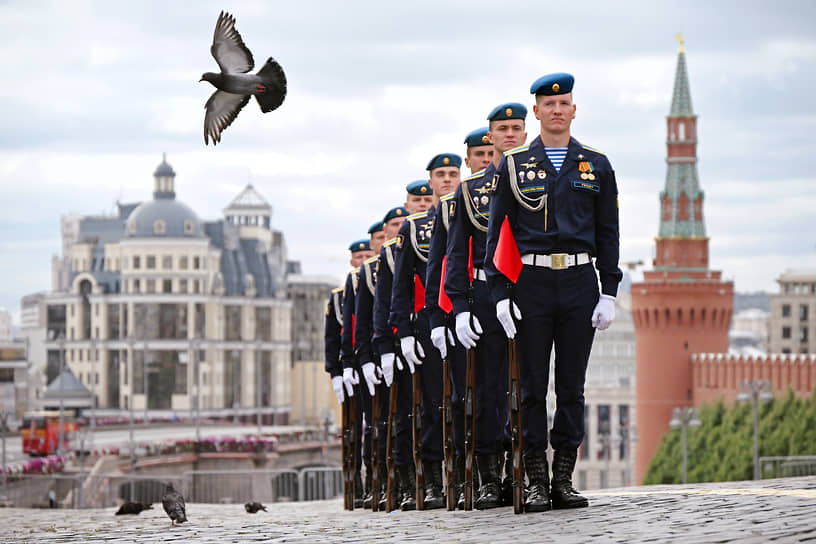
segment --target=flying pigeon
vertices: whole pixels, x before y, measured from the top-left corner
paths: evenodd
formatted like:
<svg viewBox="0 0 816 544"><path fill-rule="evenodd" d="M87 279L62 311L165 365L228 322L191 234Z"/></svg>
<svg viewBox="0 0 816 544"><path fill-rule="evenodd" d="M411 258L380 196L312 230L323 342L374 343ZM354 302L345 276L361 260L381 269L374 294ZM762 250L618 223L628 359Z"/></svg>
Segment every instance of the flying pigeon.
<svg viewBox="0 0 816 544"><path fill-rule="evenodd" d="M254 514L260 510L267 511L267 508L259 502L247 502L244 506L247 513Z"/></svg>
<svg viewBox="0 0 816 544"><path fill-rule="evenodd" d="M251 96L255 97L263 113L268 113L278 108L284 100L287 92L287 83L282 67L271 56L256 74L248 73L255 67L252 52L247 48L235 27L235 19L231 14L221 11L215 27L211 52L221 70L220 73L205 72L199 81L207 81L219 89L210 96L205 106L204 133L205 146L212 139L214 146L221 140L221 133L232 123Z"/></svg>
<svg viewBox="0 0 816 544"><path fill-rule="evenodd" d="M149 504L137 502L131 502L127 501L123 503L115 514L116 515L139 514L142 510L152 509L152 504Z"/></svg>
<svg viewBox="0 0 816 544"><path fill-rule="evenodd" d="M185 502L183 496L174 489L173 484L168 482L165 493L162 498L163 509L171 520L171 527L177 523L181 524L187 521L185 509Z"/></svg>

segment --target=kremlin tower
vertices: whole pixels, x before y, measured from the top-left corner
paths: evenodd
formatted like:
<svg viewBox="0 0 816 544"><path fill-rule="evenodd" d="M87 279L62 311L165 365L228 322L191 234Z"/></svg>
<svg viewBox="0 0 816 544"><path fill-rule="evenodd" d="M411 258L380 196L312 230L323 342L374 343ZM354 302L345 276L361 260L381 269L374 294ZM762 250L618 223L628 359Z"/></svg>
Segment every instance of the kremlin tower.
<svg viewBox="0 0 816 544"><path fill-rule="evenodd" d="M632 310L636 334L636 422L639 441L636 454L635 481L640 484L663 435L668 431L673 408L693 405L691 353L725 353L728 348L728 332L733 306L733 283L722 281L720 271L709 270L708 247L703 210L704 194L699 184L696 153L697 135L697 117L693 112L683 43L681 38L671 108L667 121L667 171L665 185L659 196L660 221L653 270L645 271L643 282L631 285Z"/></svg>

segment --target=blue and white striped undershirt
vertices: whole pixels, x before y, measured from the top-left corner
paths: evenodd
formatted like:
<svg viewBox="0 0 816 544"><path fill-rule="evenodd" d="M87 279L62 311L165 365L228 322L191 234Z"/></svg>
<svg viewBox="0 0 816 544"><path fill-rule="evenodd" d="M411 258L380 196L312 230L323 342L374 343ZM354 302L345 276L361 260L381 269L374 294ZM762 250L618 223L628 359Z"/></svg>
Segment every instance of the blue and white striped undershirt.
<svg viewBox="0 0 816 544"><path fill-rule="evenodd" d="M550 161L556 169L556 172L560 172L560 169L563 163L567 153L567 147L545 147L545 151Z"/></svg>

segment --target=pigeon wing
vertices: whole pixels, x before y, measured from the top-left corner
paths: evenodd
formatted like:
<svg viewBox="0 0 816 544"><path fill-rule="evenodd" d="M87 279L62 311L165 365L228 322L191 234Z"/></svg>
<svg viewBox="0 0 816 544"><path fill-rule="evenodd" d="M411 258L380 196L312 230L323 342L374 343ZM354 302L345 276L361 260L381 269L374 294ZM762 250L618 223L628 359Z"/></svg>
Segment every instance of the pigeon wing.
<svg viewBox="0 0 816 544"><path fill-rule="evenodd" d="M264 92L254 94L263 114L277 109L282 104L286 96L287 90L287 83L285 75L281 66L274 58L270 57L257 74L261 79L266 88Z"/></svg>
<svg viewBox="0 0 816 544"><path fill-rule="evenodd" d="M238 31L234 28L235 18L227 12L221 11L215 27L211 52L223 73L246 73L254 68L254 60L251 52L244 43Z"/></svg>
<svg viewBox="0 0 816 544"><path fill-rule="evenodd" d="M209 143L207 139L212 139L214 146L221 140L221 132L227 128L234 120L249 100L249 95L239 95L218 90L213 93L207 101L205 106L204 133L205 145Z"/></svg>

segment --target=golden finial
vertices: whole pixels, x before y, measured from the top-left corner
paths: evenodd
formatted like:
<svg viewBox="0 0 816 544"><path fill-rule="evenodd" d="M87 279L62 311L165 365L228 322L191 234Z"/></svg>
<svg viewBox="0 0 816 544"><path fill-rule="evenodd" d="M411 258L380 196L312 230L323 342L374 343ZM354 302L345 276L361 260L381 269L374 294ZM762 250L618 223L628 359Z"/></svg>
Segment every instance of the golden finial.
<svg viewBox="0 0 816 544"><path fill-rule="evenodd" d="M675 38L679 44L679 53L684 53L684 41L681 33L677 33L679 34L676 34Z"/></svg>

